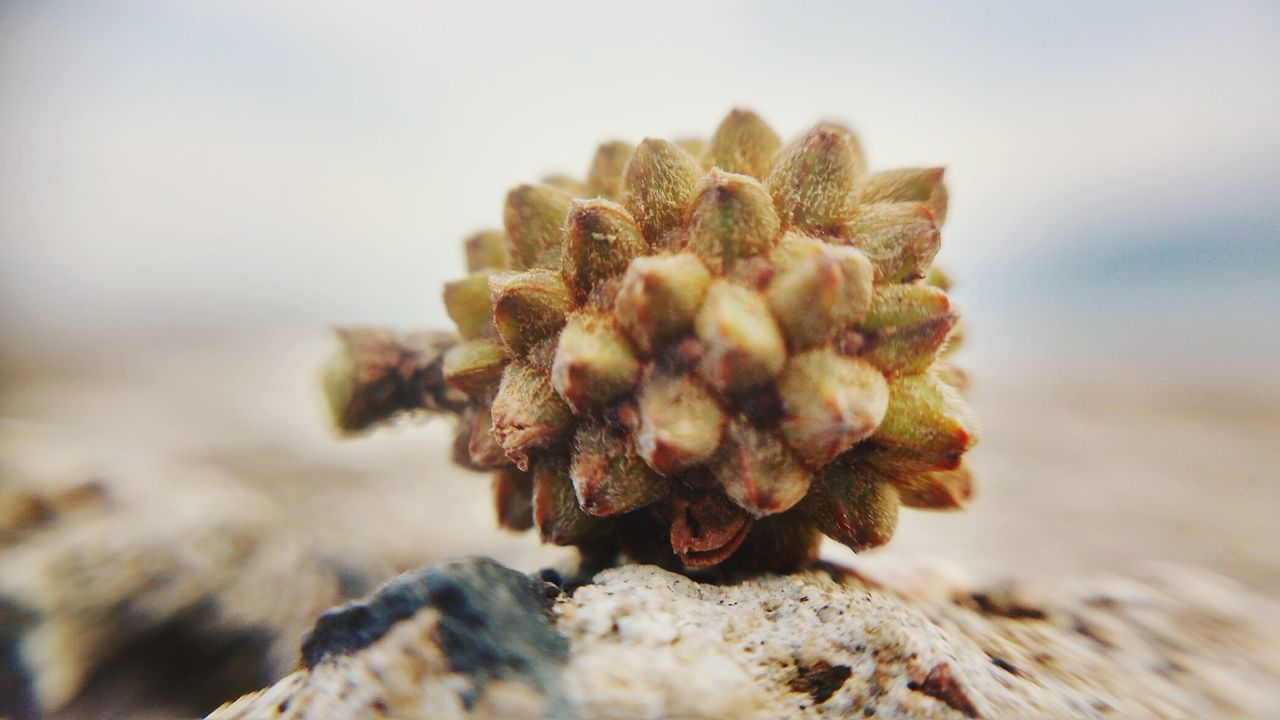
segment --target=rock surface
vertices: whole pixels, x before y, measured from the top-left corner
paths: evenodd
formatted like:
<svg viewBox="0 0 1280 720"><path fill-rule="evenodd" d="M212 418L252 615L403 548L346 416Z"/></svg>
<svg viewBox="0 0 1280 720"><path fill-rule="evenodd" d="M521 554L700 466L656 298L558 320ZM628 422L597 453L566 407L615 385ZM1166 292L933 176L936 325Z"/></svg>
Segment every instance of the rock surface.
<svg viewBox="0 0 1280 720"><path fill-rule="evenodd" d="M1103 580L1056 588L1005 587L934 600L910 599L874 588L833 566L791 576L765 576L708 584L646 565L609 569L547 606L553 587L485 560L467 560L401 578L370 599L327 614L307 644L340 647L337 652L307 653L308 665L269 689L243 697L209 716L218 719L276 717L301 718L389 717L400 718L729 718L1280 717L1280 613L1276 606L1219 577L1167 566L1141 580ZM378 632L351 635L351 614Z"/></svg>

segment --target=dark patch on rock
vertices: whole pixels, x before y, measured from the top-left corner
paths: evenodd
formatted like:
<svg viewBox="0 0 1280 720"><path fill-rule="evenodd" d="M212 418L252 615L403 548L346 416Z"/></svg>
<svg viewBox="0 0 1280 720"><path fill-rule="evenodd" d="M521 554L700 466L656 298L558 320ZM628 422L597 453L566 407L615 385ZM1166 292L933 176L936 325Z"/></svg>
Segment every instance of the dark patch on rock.
<svg viewBox="0 0 1280 720"><path fill-rule="evenodd" d="M32 686L31 675L19 654L23 635L41 618L37 613L0 598L0 717L11 717L15 720L25 720L29 717L40 717L40 706L36 701L35 690Z"/></svg>
<svg viewBox="0 0 1280 720"><path fill-rule="evenodd" d="M978 711L962 688L955 680L947 663L939 663L931 669L924 680L920 682L912 681L908 683L909 689L928 695L942 702L970 718L979 718Z"/></svg>
<svg viewBox="0 0 1280 720"><path fill-rule="evenodd" d="M248 692L273 680L274 674L267 659L273 635L272 630L251 626L229 627L220 621L216 602L210 599L172 616L116 647L100 661L75 699L58 711L57 717L86 718L121 718L137 716L142 708L169 717L202 717L232 697Z"/></svg>
<svg viewBox="0 0 1280 720"><path fill-rule="evenodd" d="M992 664L1001 669L1015 676L1020 676L1023 674L1016 666L1004 659L999 657L992 657L991 660Z"/></svg>
<svg viewBox="0 0 1280 720"><path fill-rule="evenodd" d="M19 656L21 636L39 619L35 613L0 599L0 717L22 720L40 717L38 704L35 697L30 674Z"/></svg>
<svg viewBox="0 0 1280 720"><path fill-rule="evenodd" d="M511 570L488 558L467 558L411 572L392 580L368 598L325 612L302 644L302 657L308 670L330 658L355 653L382 638L397 623L409 618L427 606L436 609L442 615L434 635L452 671L470 677L473 689L461 692L462 703L470 709L491 680L510 680L534 687L547 697L550 717L572 716L560 689L559 675L569 656L569 642L552 628L548 611L559 591L544 580Z"/></svg>
<svg viewBox="0 0 1280 720"><path fill-rule="evenodd" d="M795 676L788 682L793 691L808 693L817 704L822 704L832 697L844 684L851 675L851 668L843 664L831 665L823 660L809 665L798 665Z"/></svg>
<svg viewBox="0 0 1280 720"><path fill-rule="evenodd" d="M984 614L1004 617L1020 620L1043 620L1047 619L1047 614L1043 608L1037 607L1023 598L1019 597L1015 590L1009 589L990 592L979 592L969 595L961 604L966 605Z"/></svg>

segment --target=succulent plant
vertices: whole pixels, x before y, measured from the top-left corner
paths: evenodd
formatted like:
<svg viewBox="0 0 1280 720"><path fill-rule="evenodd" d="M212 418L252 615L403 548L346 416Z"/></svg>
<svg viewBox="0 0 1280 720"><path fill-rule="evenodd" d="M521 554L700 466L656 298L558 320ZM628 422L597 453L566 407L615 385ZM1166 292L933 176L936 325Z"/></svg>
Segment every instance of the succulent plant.
<svg viewBox="0 0 1280 720"><path fill-rule="evenodd" d="M858 138L843 126L821 123L787 146L755 113L735 109L704 144L645 139L637 147L615 141L600 146L584 183L561 178L513 189L506 198L503 229L479 233L466 241L468 276L446 284L443 298L461 341L442 356L442 379L469 399L459 444L465 464L493 470L498 521L516 531L536 526L545 541L695 567L721 564L784 570L813 560L822 534L857 550L882 544L891 538L900 505L931 509L960 508L971 493L971 478L962 461L978 434L957 389L964 376L939 361L959 319L948 301L946 276L930 271L948 205L941 167L867 172Z"/></svg>

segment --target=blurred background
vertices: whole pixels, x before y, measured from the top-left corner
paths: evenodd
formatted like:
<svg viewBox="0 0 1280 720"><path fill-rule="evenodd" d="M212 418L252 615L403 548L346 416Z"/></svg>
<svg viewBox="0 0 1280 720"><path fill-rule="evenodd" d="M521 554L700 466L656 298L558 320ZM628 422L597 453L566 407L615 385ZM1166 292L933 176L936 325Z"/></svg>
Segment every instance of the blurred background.
<svg viewBox="0 0 1280 720"><path fill-rule="evenodd" d="M386 575L449 555L483 552L530 571L563 555L493 529L486 478L449 468L447 423L392 428L358 441L336 441L320 400L316 373L339 323L447 328L439 287L463 272L462 237L499 223L508 188L556 171L583 176L596 144L612 138L707 136L733 106L755 109L787 139L825 118L847 121L859 131L872 168L945 164L952 200L939 261L955 279L968 334L960 360L974 379L972 401L986 435L973 460L981 482L973 509L953 516L906 512L893 545L865 560L893 567L942 563L978 580L1129 570L1154 560L1206 566L1271 595L1279 592L1280 334L1280 7L1273 2L889 3L426 3L82 1L0 3L0 492L60 507L102 501L101 528L150 528L137 514L159 505L176 535L139 535L157 554L208 527L211 545L170 566L207 568L205 551L229 565L286 542L296 563L260 576L277 605L297 604L296 618L245 609L253 625L281 630L283 658L316 612ZM84 554L46 512L41 531L0 536L0 605L59 609L67 620L48 656L82 667L36 683L27 704L73 712L125 634L66 657L88 581L55 579L48 557L78 557L81 569L111 567L117 556ZM233 608L226 579L188 593ZM315 560L324 593L291 577ZM239 555L220 544L228 526L246 533ZM154 672L130 668L132 682L158 686ZM149 607L158 624L187 604ZM288 657L244 684L278 676ZM832 547L831 558L864 562Z"/></svg>

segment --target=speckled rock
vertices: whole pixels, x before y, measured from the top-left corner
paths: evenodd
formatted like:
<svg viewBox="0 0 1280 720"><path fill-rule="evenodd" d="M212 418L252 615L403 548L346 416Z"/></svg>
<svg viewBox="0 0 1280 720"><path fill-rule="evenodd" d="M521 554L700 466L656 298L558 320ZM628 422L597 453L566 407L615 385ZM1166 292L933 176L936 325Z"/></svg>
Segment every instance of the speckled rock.
<svg viewBox="0 0 1280 720"><path fill-rule="evenodd" d="M553 605L552 613L503 611L473 623L479 638L498 638L515 663L539 662L540 681L517 672L494 675L477 685L474 667L460 667L440 632L455 611L429 601L366 644L295 673L273 687L230 704L210 717L221 719L259 717L324 718L378 715L400 718L825 718L983 718L1280 717L1280 609L1223 578L1181 568L1161 567L1142 579L1100 580L1046 588L1006 586L939 599L910 599L868 586L834 566L790 576L763 576L710 584L644 565L606 570ZM543 623L567 640L567 662L557 652L540 660L511 648L527 647L527 631L541 637ZM509 578L493 586L497 597L522 584ZM529 578L529 597L536 596L538 581ZM525 630L493 633L493 627L519 627Z"/></svg>
<svg viewBox="0 0 1280 720"><path fill-rule="evenodd" d="M111 483L94 481L48 491L0 487L0 717L39 718L66 710L70 717L126 716L139 710L127 698L142 697L180 712L203 713L226 697L280 677L294 665L298 640L322 610L343 599L343 569L313 551L297 536L280 530L280 509L254 491L215 476L200 477L188 472L181 483L157 484L143 497L134 496ZM79 701L88 687L96 687L97 707Z"/></svg>
<svg viewBox="0 0 1280 720"><path fill-rule="evenodd" d="M455 718L576 718L561 685L561 669L568 657L568 641L552 628L549 610L558 588L484 558L471 558L447 563L398 577L368 598L325 613L302 646L304 668L261 694L245 697L210 716L221 720L267 718L328 718L379 717L448 720Z"/></svg>

